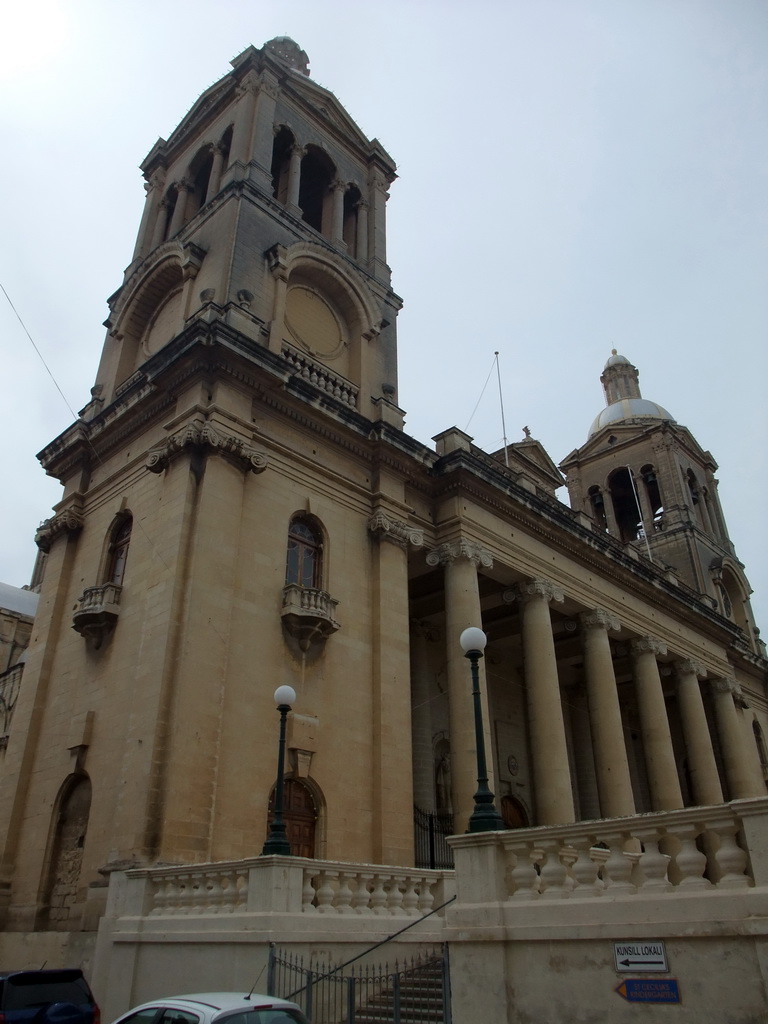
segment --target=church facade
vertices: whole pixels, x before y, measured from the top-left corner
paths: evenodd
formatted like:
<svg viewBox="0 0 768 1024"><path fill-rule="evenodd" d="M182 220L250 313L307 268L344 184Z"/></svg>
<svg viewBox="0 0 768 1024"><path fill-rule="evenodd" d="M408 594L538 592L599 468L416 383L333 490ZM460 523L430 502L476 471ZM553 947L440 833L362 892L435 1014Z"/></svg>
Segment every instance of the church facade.
<svg viewBox="0 0 768 1024"><path fill-rule="evenodd" d="M289 683L299 696L287 722L286 817L293 854L311 859L430 868L421 829L464 833L478 776L468 666L457 639L466 626L480 626L489 637L479 681L491 788L508 829L559 825L764 798L768 779L766 659L750 610L748 582L728 536L711 455L664 408L641 396L637 368L615 351L601 373L607 401L583 444L557 466L533 437L486 454L456 427L442 431L430 448L406 434L398 401L396 324L399 302L387 267L385 207L396 166L378 141L367 139L332 94L310 80L305 54L288 39L245 50L143 163L148 192L134 256L111 303L107 337L91 398L78 420L39 455L43 468L62 482L63 498L36 537L45 560L33 633L0 767L0 912L6 933L94 933L104 909L105 878L133 868L232 861L258 855L266 837L275 773L277 723L272 691ZM565 481L571 504L556 496Z"/></svg>

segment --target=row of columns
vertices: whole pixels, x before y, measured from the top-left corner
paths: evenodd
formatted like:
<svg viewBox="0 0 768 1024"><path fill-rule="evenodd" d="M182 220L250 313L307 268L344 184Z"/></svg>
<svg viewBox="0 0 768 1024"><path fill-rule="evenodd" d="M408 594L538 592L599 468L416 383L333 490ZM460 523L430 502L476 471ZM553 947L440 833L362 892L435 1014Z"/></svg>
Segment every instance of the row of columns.
<svg viewBox="0 0 768 1024"><path fill-rule="evenodd" d="M504 593L505 599L519 602L529 730L538 824L557 824L575 820L575 810L550 606L565 599L561 589L545 579L531 579ZM620 629L619 620L608 611L597 609L580 614L586 689L600 811L603 817L630 816L636 812L609 633ZM467 671L456 642L464 627L482 623L476 567L491 562L478 545L459 540L429 552L428 561L445 565L445 598L454 810L463 815L471 810L475 766L470 717L467 712ZM684 806L657 657L668 653L665 644L650 636L632 639L630 647L649 787L654 810L673 810ZM684 659L675 663L680 714L695 803L703 806L722 803L723 794L699 681L707 669L695 661ZM735 700L740 694L735 680L720 678L710 680L719 739L731 799L765 796L765 787L756 746L748 741ZM485 723L491 723L485 706Z"/></svg>

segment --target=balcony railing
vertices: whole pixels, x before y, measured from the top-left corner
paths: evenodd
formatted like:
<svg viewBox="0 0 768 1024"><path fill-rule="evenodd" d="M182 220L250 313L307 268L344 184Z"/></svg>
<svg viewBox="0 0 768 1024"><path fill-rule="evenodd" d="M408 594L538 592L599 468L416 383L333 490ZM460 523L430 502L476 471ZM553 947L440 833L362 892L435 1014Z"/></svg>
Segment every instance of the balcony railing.
<svg viewBox="0 0 768 1024"><path fill-rule="evenodd" d="M340 624L335 620L335 612L338 602L325 592L318 589L303 587L296 584L287 584L283 591L282 623L286 631L297 640L301 649L307 651L312 642L324 640L340 628Z"/></svg>
<svg viewBox="0 0 768 1024"><path fill-rule="evenodd" d="M119 584L109 583L86 588L76 606L73 616L73 628L89 641L95 648L99 648L116 623L119 613L119 605L122 588Z"/></svg>
<svg viewBox="0 0 768 1024"><path fill-rule="evenodd" d="M297 375L303 378L322 391L346 405L352 408L356 408L359 389L355 384L340 375L334 373L325 366L312 360L308 355L299 351L288 345L283 344L282 355Z"/></svg>

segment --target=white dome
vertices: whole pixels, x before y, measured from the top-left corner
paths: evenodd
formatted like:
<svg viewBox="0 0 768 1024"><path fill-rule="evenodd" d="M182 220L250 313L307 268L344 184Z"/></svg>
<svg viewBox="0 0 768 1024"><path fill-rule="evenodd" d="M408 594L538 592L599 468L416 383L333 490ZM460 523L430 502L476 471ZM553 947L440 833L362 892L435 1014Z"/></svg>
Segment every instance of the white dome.
<svg viewBox="0 0 768 1024"><path fill-rule="evenodd" d="M669 412L655 402L640 398L625 398L615 402L603 409L593 422L589 431L590 438L602 429L613 424L640 419L649 419L675 421ZM621 357L616 357L618 362Z"/></svg>
<svg viewBox="0 0 768 1024"><path fill-rule="evenodd" d="M615 349L612 350L612 354L606 362L604 369L617 364L631 365L630 361L624 356L620 354L619 355Z"/></svg>

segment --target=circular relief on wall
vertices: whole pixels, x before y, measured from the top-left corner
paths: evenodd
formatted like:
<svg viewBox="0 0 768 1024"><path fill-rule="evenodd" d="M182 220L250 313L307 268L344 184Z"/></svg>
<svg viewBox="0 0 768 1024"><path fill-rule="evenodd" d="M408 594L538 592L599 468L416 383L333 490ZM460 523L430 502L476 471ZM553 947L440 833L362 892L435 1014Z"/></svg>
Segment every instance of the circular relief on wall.
<svg viewBox="0 0 768 1024"><path fill-rule="evenodd" d="M341 320L325 298L315 290L305 285L294 285L287 290L285 322L292 338L310 353L327 359L336 356L343 350L345 343L345 333Z"/></svg>
<svg viewBox="0 0 768 1024"><path fill-rule="evenodd" d="M519 763L514 755L510 754L507 760L507 767L509 772L511 776L515 776L520 772Z"/></svg>

